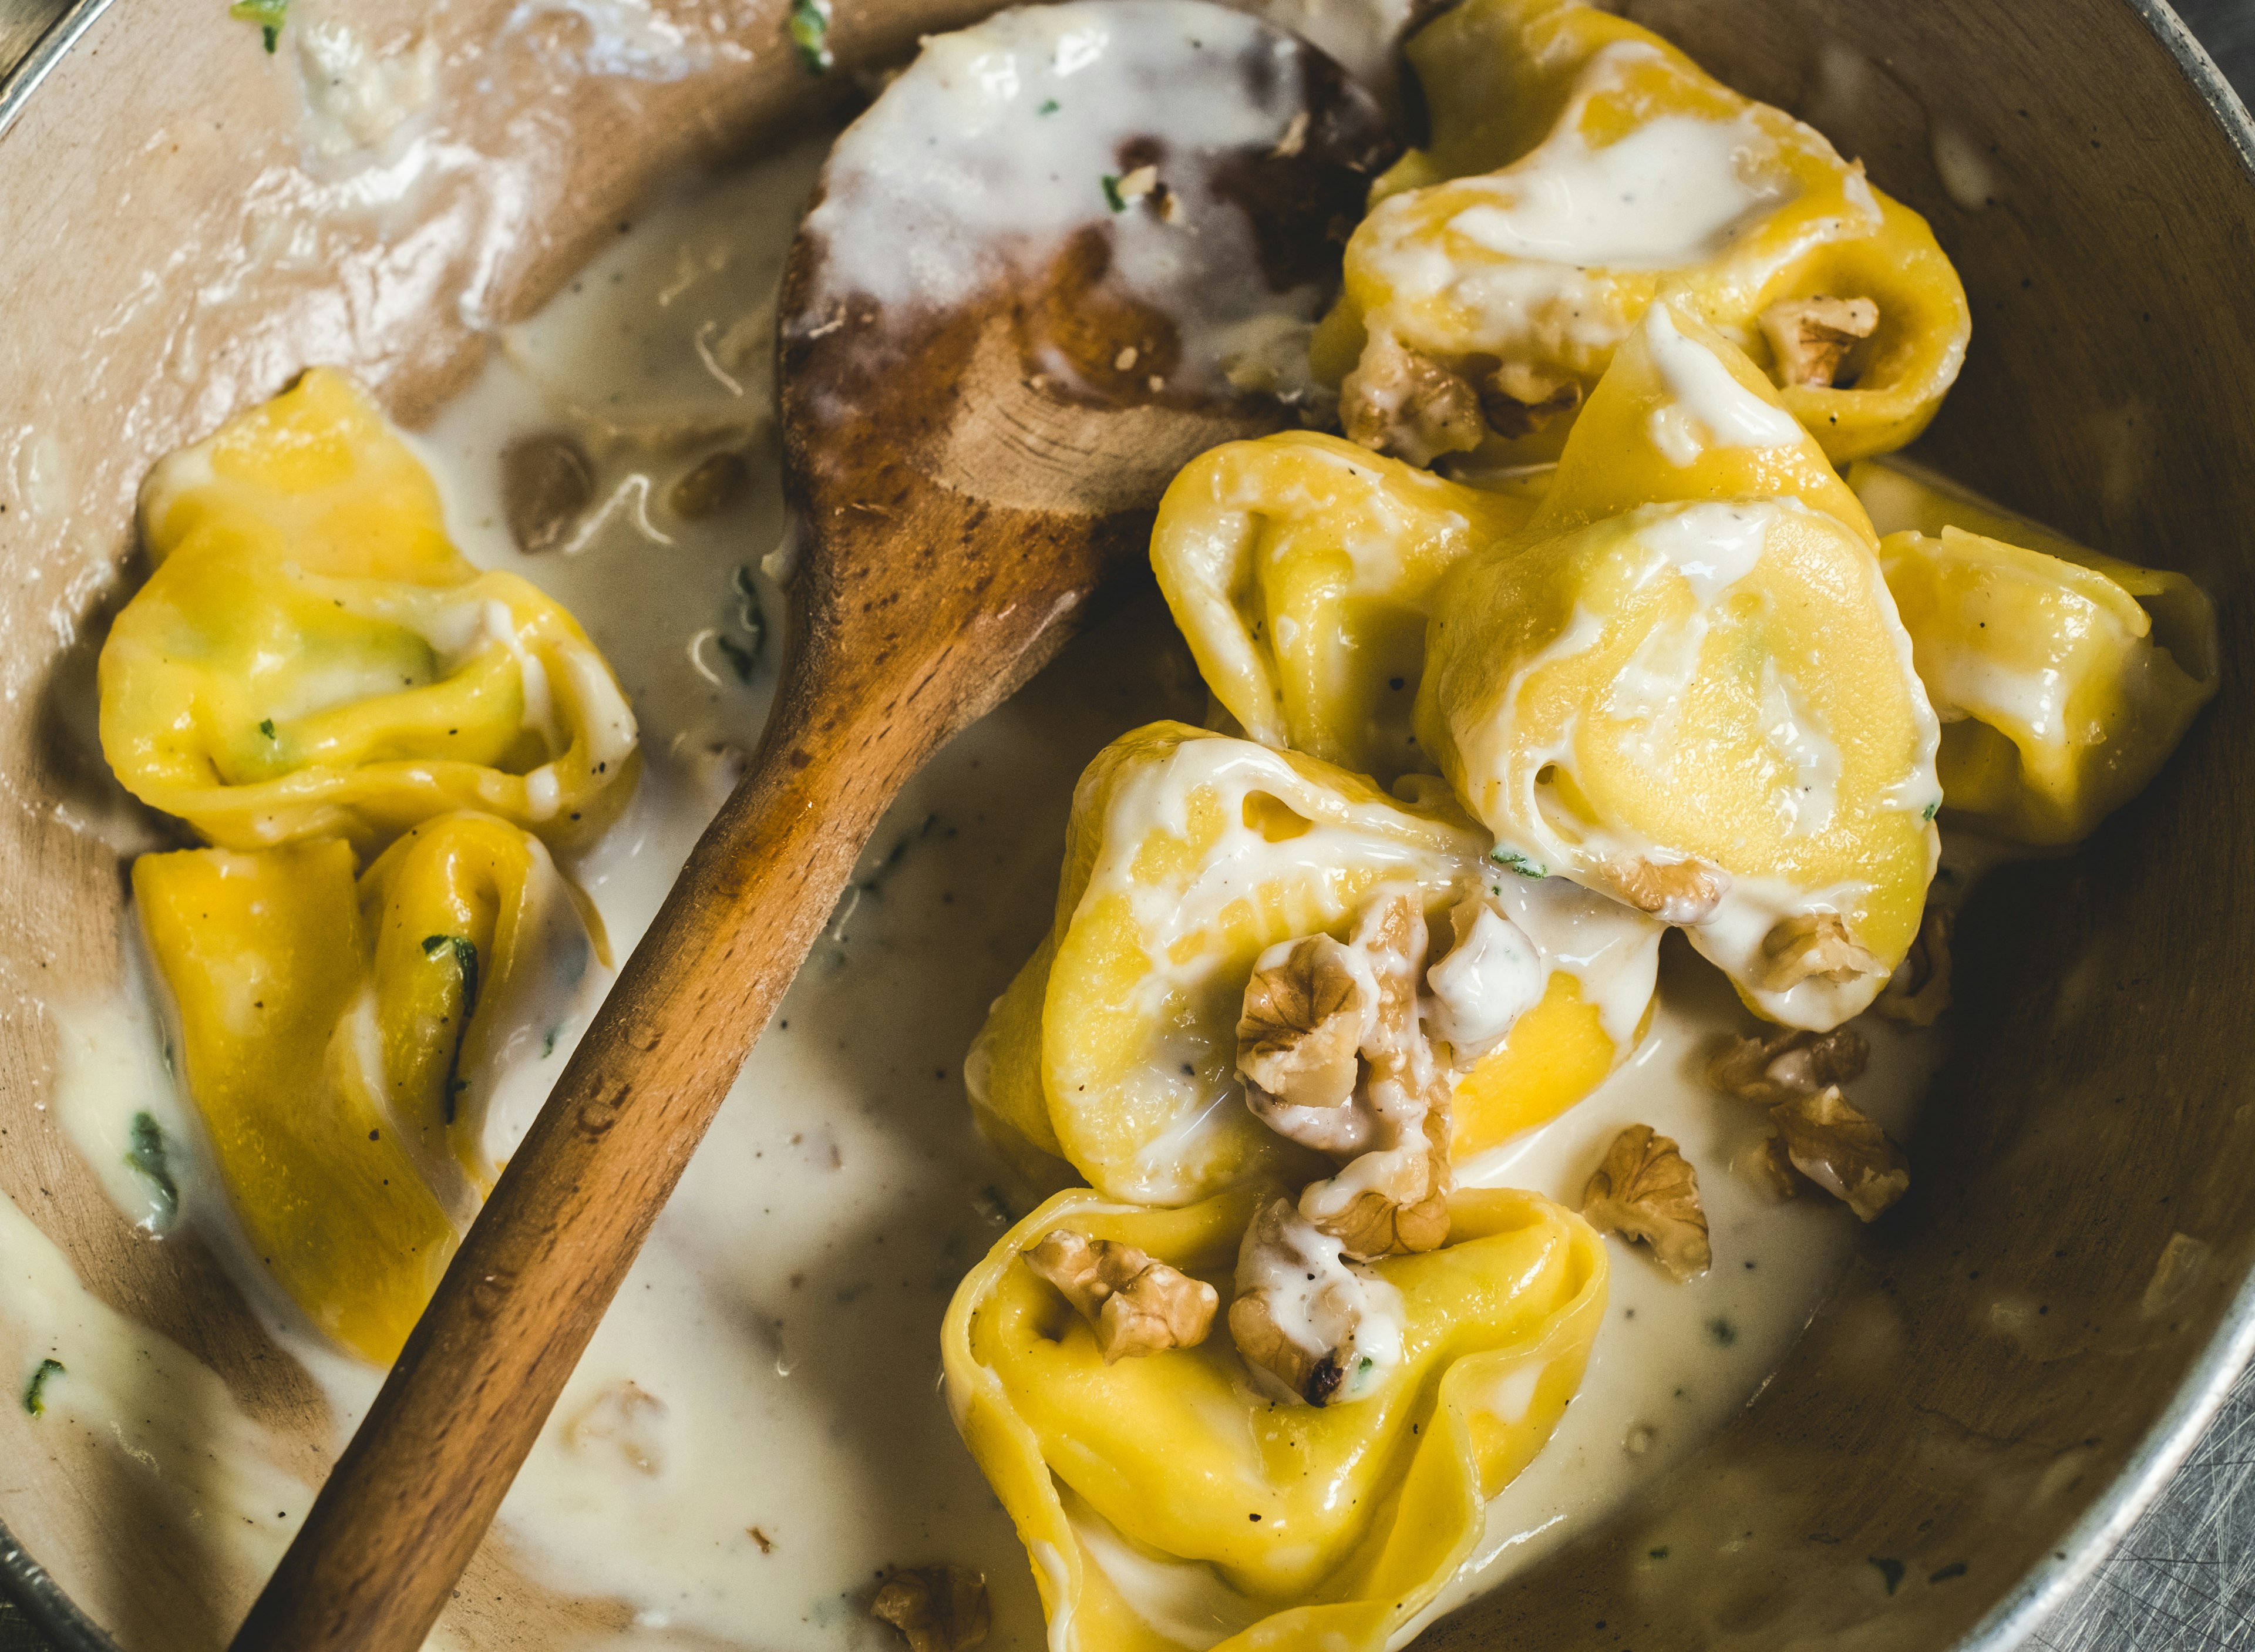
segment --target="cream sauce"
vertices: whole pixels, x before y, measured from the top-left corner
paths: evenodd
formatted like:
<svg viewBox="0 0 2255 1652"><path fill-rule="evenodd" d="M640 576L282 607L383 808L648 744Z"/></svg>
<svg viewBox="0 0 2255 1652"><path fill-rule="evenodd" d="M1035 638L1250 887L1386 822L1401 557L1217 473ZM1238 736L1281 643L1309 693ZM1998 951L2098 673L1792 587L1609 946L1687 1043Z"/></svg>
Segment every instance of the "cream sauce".
<svg viewBox="0 0 2255 1652"><path fill-rule="evenodd" d="M1666 302L1654 302L1648 309L1642 327L1652 357L1670 400L1650 413L1647 428L1654 445L1675 467L1688 467L1711 446L1756 448L1801 445L1807 438L1792 414L1749 390L1708 348L1682 336Z"/></svg>
<svg viewBox="0 0 2255 1652"><path fill-rule="evenodd" d="M938 1324L955 1283L1028 1199L973 1133L960 1091L962 1057L988 1005L1047 927L1074 776L1106 739L1156 716L1194 714L1204 699L1156 601L1146 601L1074 648L1045 680L949 746L903 794L698 1155L504 1506L502 1529L525 1564L557 1588L626 1599L638 1616L620 1647L669 1628L783 1652L869 1643L861 1602L877 1568L948 1559L987 1573L999 1652L1071 1645L1071 1625L1043 1627L1026 1554L958 1439L934 1383ZM757 565L786 529L754 351L714 371L714 340L757 336L792 221L821 155L813 141L643 215L538 320L506 334L487 372L418 444L439 473L452 531L474 561L521 573L570 606L622 675L643 728L647 769L638 798L603 845L573 865L622 953L637 938L757 734L776 670L746 617L780 621L780 598ZM1688 1288L1617 1248L1613 1303L1590 1378L1549 1452L1497 1501L1479 1551L1445 1602L1493 1584L1692 1450L1758 1388L1837 1276L1854 1219L1829 1202L1768 1207L1727 1168L1760 1124L1699 1087L1695 1051L1715 1030L1744 1020L1718 976L1677 955L1653 1036L1598 1096L1475 1170L1475 1180L1533 1186L1571 1203L1615 1128L1645 1121L1675 1136L1704 1173L1719 1265ZM68 1409L111 1393L151 1339L85 1308L4 1211L0 1321L66 1361L53 1402ZM1591 972L1626 1044L1654 931L1570 885L1488 869L1495 900L1555 966ZM520 556L502 525L497 454L512 436L562 426L588 445L602 497L637 502L594 520L569 552ZM266 1513L302 1510L304 1489L277 1486L210 1375L184 1358L167 1366L193 1448L158 1462L190 1494L233 1485ZM153 1083L150 1067L72 1058L57 1098L97 1168ZM1900 1131L1930 1060L1931 1042L1877 1029L1875 1072L1852 1088L1857 1104ZM677 519L664 502L673 480L720 446L748 453L752 482L730 510L699 523ZM301 1339L349 1428L374 1379ZM106 1056L108 1013L154 1033L131 995L74 1025L81 1057ZM226 1210L192 1174L181 1182L189 1220L226 1241ZM268 1565L285 1535L277 1525L229 1529L247 1560ZM104 1171L129 1213L146 1211L132 1184ZM741 675L714 643L724 636L750 662Z"/></svg>
<svg viewBox="0 0 2255 1652"><path fill-rule="evenodd" d="M1325 296L1313 285L1281 295L1268 287L1249 217L1229 193L1226 162L1231 153L1294 152L1307 132L1299 43L1254 17L1192 0L1113 0L1099 7L1067 3L1005 11L964 31L928 39L919 57L839 139L809 229L827 243L822 278L806 308L814 334L841 323L847 304L871 300L905 315L961 306L995 286L1038 281L1083 227L1100 225L1108 236L1109 284L1184 324L1181 356L1171 375L1182 389L1225 392L1233 376L1272 370L1276 326L1316 320ZM1078 372L1061 352L1051 351L1044 369L1069 381Z"/></svg>

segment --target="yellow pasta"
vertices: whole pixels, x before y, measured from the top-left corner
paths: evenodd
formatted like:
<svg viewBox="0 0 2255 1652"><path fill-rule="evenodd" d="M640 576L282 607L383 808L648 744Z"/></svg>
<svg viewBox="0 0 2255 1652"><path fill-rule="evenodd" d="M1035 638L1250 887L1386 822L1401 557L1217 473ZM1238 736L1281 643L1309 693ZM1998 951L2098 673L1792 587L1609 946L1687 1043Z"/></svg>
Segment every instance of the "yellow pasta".
<svg viewBox="0 0 2255 1652"><path fill-rule="evenodd" d="M1407 47L1431 112L1432 144L1405 157L1373 191L1375 204L1348 244L1343 298L1317 334L1317 373L1343 386L1349 434L1415 460L1477 448L1484 460L1545 459L1557 453L1576 407L1649 304L1661 297L1729 335L1782 386L1785 403L1837 462L1904 446L1928 422L1961 366L1971 325L1963 286L1922 218L1876 190L1812 128L1724 87L1656 34L1576 0L1468 0L1420 31Z"/></svg>
<svg viewBox="0 0 2255 1652"><path fill-rule="evenodd" d="M348 379L315 369L284 394L157 466L144 493L141 520L154 573L117 617L99 663L103 751L123 784L146 804L184 819L210 842L242 850L335 834L369 854L417 821L463 806L501 815L560 846L590 840L623 805L639 767L635 720L614 676L573 617L524 580L478 572L446 542L437 494L426 473Z"/></svg>
<svg viewBox="0 0 2255 1652"><path fill-rule="evenodd" d="M1046 1613L1082 1652L1154 1652L1179 1643L1164 1602L1191 1598L1223 1652L1317 1646L1375 1652L1434 1595L1479 1541L1485 1505L1539 1452L1577 1387L1606 1301L1604 1244L1579 1218L1531 1193L1461 1191L1451 1199L1448 1246L1375 1265L1402 1300L1401 1363L1372 1396L1324 1407L1278 1404L1253 1385L1222 1322L1202 1344L1106 1364L1088 1328L1019 1255L1056 1229L1134 1246L1231 1296L1240 1238L1269 1190L1254 1186L1178 1210L1125 1210L1085 1191L1058 1195L1014 1229L959 1286L943 1329L943 1370L958 1426L1026 1542Z"/></svg>
<svg viewBox="0 0 2255 1652"><path fill-rule="evenodd" d="M394 1356L557 1066L540 1064L587 1009L581 995L600 988L600 930L536 839L495 816L460 812L411 829L357 879L350 847L336 839L251 852L209 848L142 856L132 882L145 938L177 1021L179 1066L234 1209L255 1252L318 1328L361 1357L383 1363Z"/></svg>
<svg viewBox="0 0 2255 1652"><path fill-rule="evenodd" d="M2188 577L2106 558L1911 468L1865 462L1850 475L1882 530L1881 564L1913 643L1916 667L1942 723L1936 767L1949 817L2030 845L2077 842L2152 781L2218 685L2214 604Z"/></svg>
<svg viewBox="0 0 2255 1652"><path fill-rule="evenodd" d="M1579 1100L1633 1045L1652 998L1658 925L1559 881L1521 877L1486 857L1489 840L1443 796L1408 805L1353 775L1305 756L1166 722L1123 735L1092 762L1077 790L1054 930L997 1004L968 1065L982 1127L1008 1150L1062 1157L1110 1198L1177 1205L1263 1173L1324 1172L1325 1162L1275 1134L1247 1110L1236 1070L1236 1024L1255 959L1273 944L1320 932L1344 935L1377 890L1409 887L1436 919L1463 894L1484 891L1536 941L1572 932L1584 977L1553 970L1542 998L1463 1080L1474 1100L1458 1124L1452 1150L1463 1158Z"/></svg>
<svg viewBox="0 0 2255 1652"><path fill-rule="evenodd" d="M1217 447L1185 467L1162 499L1150 552L1161 587L1213 694L1251 737L1268 746L1290 748L1387 783L1405 771L1429 771L1433 765L1416 747L1410 715L1423 668L1427 597L1441 573L1475 545L1493 542L1523 525L1539 500L1542 473L1510 493L1464 487L1331 436L1297 431Z"/></svg>
<svg viewBox="0 0 2255 1652"><path fill-rule="evenodd" d="M1569 440L1549 495L1527 530L1458 564L1437 588L1417 732L1465 802L1508 853L1681 924L1761 1013L1790 1024L1829 1028L1863 1009L1909 946L1935 861L1935 727L1860 507L1757 369L1720 336L1655 304L1624 343Z"/></svg>

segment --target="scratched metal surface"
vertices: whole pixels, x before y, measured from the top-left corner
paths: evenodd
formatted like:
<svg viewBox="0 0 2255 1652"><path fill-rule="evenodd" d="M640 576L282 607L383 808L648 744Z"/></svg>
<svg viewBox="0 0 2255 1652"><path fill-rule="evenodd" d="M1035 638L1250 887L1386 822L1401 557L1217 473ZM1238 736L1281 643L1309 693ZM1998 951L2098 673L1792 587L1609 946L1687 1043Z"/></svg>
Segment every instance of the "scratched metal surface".
<svg viewBox="0 0 2255 1652"><path fill-rule="evenodd" d="M2074 1596L2025 1642L2027 1652L2255 1652L2255 1367L2250 1367L2174 1479ZM2245 99L2255 104L2255 0L2177 0L2177 10ZM66 0L0 0L0 73L28 50ZM5 1597L0 1597L0 1652L52 1652L48 1644Z"/></svg>

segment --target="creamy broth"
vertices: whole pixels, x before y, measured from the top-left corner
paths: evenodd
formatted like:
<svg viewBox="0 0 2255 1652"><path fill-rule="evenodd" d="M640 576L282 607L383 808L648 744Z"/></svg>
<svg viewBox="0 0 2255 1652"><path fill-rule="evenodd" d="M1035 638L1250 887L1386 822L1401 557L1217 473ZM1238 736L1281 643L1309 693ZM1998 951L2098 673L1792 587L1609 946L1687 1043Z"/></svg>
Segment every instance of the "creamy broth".
<svg viewBox="0 0 2255 1652"><path fill-rule="evenodd" d="M956 1281L1041 1191L1014 1179L972 1128L961 1067L983 1016L1049 925L1073 781L1105 741L1157 716L1198 717L1205 693L1155 595L1131 600L1024 693L946 747L893 807L566 1391L500 1517L513 1553L551 1586L629 1602L636 1624L614 1644L664 1644L671 1630L779 1651L897 1643L864 1614L868 1585L885 1566L950 1561L984 1571L994 1603L993 1646L1018 1652L1068 1640L1043 1628L1025 1551L957 1437L937 1386L938 1325ZM486 371L417 442L440 480L452 532L474 562L522 573L571 607L621 676L639 721L647 766L636 802L601 846L564 866L590 892L621 960L646 929L685 853L742 769L776 685L787 527L769 407L774 284L826 140L811 137L769 161L698 185L640 216L537 319L503 333ZM1547 1451L1493 1505L1477 1553L1428 1620L1591 1525L1711 1434L1758 1390L1830 1289L1854 1240L1855 1218L1829 1199L1773 1205L1737 1163L1760 1144L1765 1115L1706 1090L1698 1070L1716 1034L1753 1026L1715 970L1669 941L1653 1030L1595 1097L1469 1168L1468 1183L1529 1187L1572 1206L1617 1128L1641 1121L1675 1137L1699 1170L1716 1249L1711 1274L1679 1287L1640 1249L1612 1241L1612 1298L1585 1384ZM249 1567L270 1565L305 1493L272 1479L256 1430L239 1422L210 1374L169 1344L158 1352L186 1401L137 1425L110 1397L154 1339L86 1307L60 1259L7 1210L0 1312L23 1346L52 1346L69 1369L53 1400L135 1453L169 1431L201 1431L156 1466L190 1499L221 1509L245 1497L278 1515L221 1536ZM178 1151L179 1220L226 1239L229 1226L166 1073L158 1025L132 981L120 1002L58 1009L67 1036L58 1099L71 1134L129 1216L153 1221L147 1179L119 1160L146 1110ZM587 449L598 502L562 549L529 557L509 538L500 454L517 437L565 431ZM1852 1100L1900 1136L1935 1062L1936 1040L1870 1022L1874 1062ZM256 1299L330 1392L341 1443L374 1392L376 1374L319 1349L255 1273L239 1269ZM1198 1583L1092 1532L1114 1581L1146 1577L1154 1622L1181 1622ZM743 456L741 495L718 515L685 521L667 503L677 480L720 451ZM558 1009L559 1035L510 1075L510 1128L562 1065L589 1005Z"/></svg>

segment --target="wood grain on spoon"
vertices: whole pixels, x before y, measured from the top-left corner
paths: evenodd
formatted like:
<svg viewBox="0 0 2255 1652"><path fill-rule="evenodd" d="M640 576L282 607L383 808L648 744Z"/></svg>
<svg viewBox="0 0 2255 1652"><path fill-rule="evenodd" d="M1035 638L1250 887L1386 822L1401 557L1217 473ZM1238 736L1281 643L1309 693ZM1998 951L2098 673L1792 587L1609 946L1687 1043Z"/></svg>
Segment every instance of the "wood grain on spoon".
<svg viewBox="0 0 2255 1652"><path fill-rule="evenodd" d="M858 854L896 791L940 744L1022 684L1076 629L1106 580L1141 562L1157 495L1182 462L1217 441L1278 427L1291 417L1273 397L1167 380L1197 320L1126 287L1114 267L1115 217L1094 199L1095 216L1049 242L1008 247L972 297L942 306L882 303L831 266L831 236L810 227L795 244L783 300L782 396L789 482L804 527L782 686L749 773L706 831L496 1187L287 1554L235 1640L235 1652L405 1652L432 1626L654 1220L847 880ZM1272 36L1309 115L1291 140L1175 160L1180 189L1205 165L1301 310L1310 274L1336 269L1335 208L1358 202L1388 145L1374 109L1311 50ZM1130 135L1125 158L1166 149L1149 135ZM841 180L836 156L823 185L839 207Z"/></svg>

